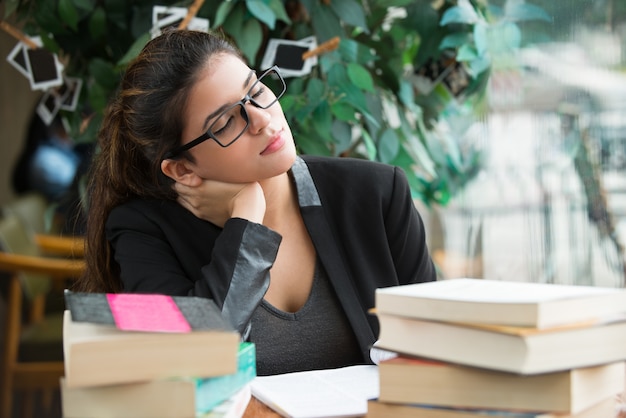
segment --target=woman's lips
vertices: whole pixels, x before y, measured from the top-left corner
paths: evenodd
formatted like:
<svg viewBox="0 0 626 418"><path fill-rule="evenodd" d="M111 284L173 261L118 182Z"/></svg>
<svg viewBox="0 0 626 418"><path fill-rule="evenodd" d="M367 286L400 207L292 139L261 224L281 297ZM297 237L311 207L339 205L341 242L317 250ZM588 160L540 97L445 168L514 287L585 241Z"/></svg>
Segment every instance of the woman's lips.
<svg viewBox="0 0 626 418"><path fill-rule="evenodd" d="M264 155L270 154L282 148L285 143L285 139L283 135L282 136L283 131L282 130L279 132L271 138L271 141L265 149L259 154Z"/></svg>

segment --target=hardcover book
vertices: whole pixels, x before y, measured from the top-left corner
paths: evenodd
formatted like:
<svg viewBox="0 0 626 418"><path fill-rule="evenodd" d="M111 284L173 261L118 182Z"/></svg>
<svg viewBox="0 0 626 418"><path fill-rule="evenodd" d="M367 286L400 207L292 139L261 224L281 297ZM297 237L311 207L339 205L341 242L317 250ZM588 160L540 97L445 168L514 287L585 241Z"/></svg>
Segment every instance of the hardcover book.
<svg viewBox="0 0 626 418"><path fill-rule="evenodd" d="M381 328L377 344L379 348L404 354L463 365L521 374L533 374L553 372L626 360L626 320L623 318L591 324L586 323L541 330L532 328L461 324L444 322L428 321L387 314L377 313Z"/></svg>
<svg viewBox="0 0 626 418"><path fill-rule="evenodd" d="M235 373L237 369L237 358L240 336L221 316L219 309L210 299L127 294L123 295L88 294L71 293L66 295L68 308L64 316L63 340L65 361L65 385L70 388L137 382L178 377L211 377ZM79 317L78 321L73 320L74 313Z"/></svg>
<svg viewBox="0 0 626 418"><path fill-rule="evenodd" d="M572 414L580 412L609 397L615 396L624 390L626 371L625 363L621 361L597 366L529 376L462 366L441 362L403 356L383 361L379 364L380 392L379 401L394 403L427 404L441 406L499 409L512 409L566 413Z"/></svg>
<svg viewBox="0 0 626 418"><path fill-rule="evenodd" d="M226 408L222 405L247 386L250 393L249 383L256 377L256 358L254 343L240 343L237 359L238 366L237 373L207 378L194 378L166 379L135 383L76 388L69 388L61 379L63 416L67 418L81 418L85 417L98 418L112 417L121 418L165 418L201 416L210 412L216 412Z"/></svg>
<svg viewBox="0 0 626 418"><path fill-rule="evenodd" d="M542 329L584 321L592 321L626 312L626 289L615 288L521 282L480 279L459 278L442 280L431 282L376 289L375 302L376 312L429 320L449 322L460 322L530 327Z"/></svg>
<svg viewBox="0 0 626 418"><path fill-rule="evenodd" d="M439 407L421 404L393 404L375 400L368 401L368 409L367 418L484 418L614 418L617 404L615 397L610 397L576 414L543 412L539 411L535 412L527 412L511 410L476 409L457 407Z"/></svg>

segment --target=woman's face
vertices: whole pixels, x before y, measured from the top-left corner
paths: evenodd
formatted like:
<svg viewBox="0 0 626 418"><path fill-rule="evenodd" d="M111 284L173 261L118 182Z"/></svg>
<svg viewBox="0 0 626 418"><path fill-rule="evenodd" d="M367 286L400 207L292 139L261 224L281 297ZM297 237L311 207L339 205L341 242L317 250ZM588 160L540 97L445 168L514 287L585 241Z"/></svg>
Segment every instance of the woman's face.
<svg viewBox="0 0 626 418"><path fill-rule="evenodd" d="M296 152L293 137L279 102L265 109L261 109L248 102L244 105L249 119L247 130L233 143L224 149L211 138L189 149L195 161L190 163L193 170L202 178L233 183L244 183L266 179L283 173L290 169L296 157ZM184 127L181 144L185 144L205 133L210 126L215 133L226 132L226 137L233 121L232 116L239 117L240 112L232 112L231 118L219 116L224 109L245 97L257 79L256 74L237 57L224 53L210 59L207 66L190 92L184 114ZM249 95L253 97L263 86L257 84ZM273 95L267 91L263 94Z"/></svg>

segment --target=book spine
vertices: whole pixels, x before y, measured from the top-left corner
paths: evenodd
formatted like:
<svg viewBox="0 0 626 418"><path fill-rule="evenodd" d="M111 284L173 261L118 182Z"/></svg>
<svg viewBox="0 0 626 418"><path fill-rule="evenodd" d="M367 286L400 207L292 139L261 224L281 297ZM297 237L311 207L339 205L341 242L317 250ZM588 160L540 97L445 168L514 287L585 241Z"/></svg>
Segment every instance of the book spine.
<svg viewBox="0 0 626 418"><path fill-rule="evenodd" d="M246 342L240 343L237 355L237 373L203 379L198 380L196 388L196 411L199 413L206 413L235 394L256 377L256 353L254 343Z"/></svg>

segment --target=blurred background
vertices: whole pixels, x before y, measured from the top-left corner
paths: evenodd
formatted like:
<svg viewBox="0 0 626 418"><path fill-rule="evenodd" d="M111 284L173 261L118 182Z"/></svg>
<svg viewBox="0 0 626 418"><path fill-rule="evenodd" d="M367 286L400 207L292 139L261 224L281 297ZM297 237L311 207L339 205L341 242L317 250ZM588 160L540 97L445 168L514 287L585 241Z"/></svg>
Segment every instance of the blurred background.
<svg viewBox="0 0 626 418"><path fill-rule="evenodd" d="M47 255L34 244L55 243L53 254L76 263L52 275L2 274L0 280L0 331L3 336L0 390L0 416L60 417L58 382L63 373L60 316L64 307L62 292L81 271L83 216L88 199L84 186L103 110L116 88L124 68L146 42L166 26L155 13L156 6L165 7L170 27L194 9L194 26L219 31L239 46L252 69L279 61L269 45L287 41L308 52L321 45L332 45L308 61L297 56L281 57L296 73L287 78L288 91L281 100L300 153L366 158L400 166L407 173L416 204L426 223L428 242L441 279L460 277L617 287L626 285L626 2L622 0L236 0L224 2L189 0L4 0L0 5L0 83L0 245L4 254L14 251L5 232L9 218L20 218L20 246L32 255ZM29 51L45 52L37 58L50 65L24 66ZM69 238L64 254L60 242L45 237ZM29 362L20 380L20 360ZM43 390L35 404L31 389ZM36 38L42 47L23 46ZM44 361L36 376L34 361ZM32 83L42 77L53 81Z"/></svg>
<svg viewBox="0 0 626 418"><path fill-rule="evenodd" d="M316 36L319 43L340 34L343 47L320 57L318 67L298 80L289 78L289 93L282 105L292 121L300 152L371 158L399 165L409 172L417 203L428 225L430 246L443 278L460 276L617 286L624 286L626 229L626 3L620 0L550 0L366 1L348 0L344 2L270 1L268 10L255 10L250 2L204 2L197 14L244 46L252 64L260 64L268 39ZM109 96L100 78L94 76L96 64L109 59L115 78L139 41L144 42L154 1L137 1L121 6L115 2L43 2L49 5L36 8L37 1L11 1L1 5L6 18L26 33L43 36L47 48L63 57L66 73L85 78L81 99L90 111L61 112L48 126L34 112L46 91L32 90L28 80L6 61L0 65L0 206L28 192L40 192L51 205L46 224L60 223L65 234L80 234L80 220L75 222L80 186L92 151L100 108ZM347 98L354 114L342 120L336 106L326 110L317 104L334 100L315 92L315 82L342 90L333 74L334 65L350 68L340 75L360 85L364 98ZM351 40L383 58L377 61L346 53ZM0 30L0 53L7 58L17 43L16 37ZM369 98L377 93L390 99L373 107ZM97 18L117 30L95 31ZM187 7L193 2L167 1L158 4ZM391 105L397 115L373 110ZM107 51L110 56L97 58L92 50ZM77 129L84 120L92 121L87 129ZM305 104L291 99L299 96L310 100ZM83 33L88 18L90 38ZM378 120L376 130L366 121ZM406 101L407 84L411 98Z"/></svg>

